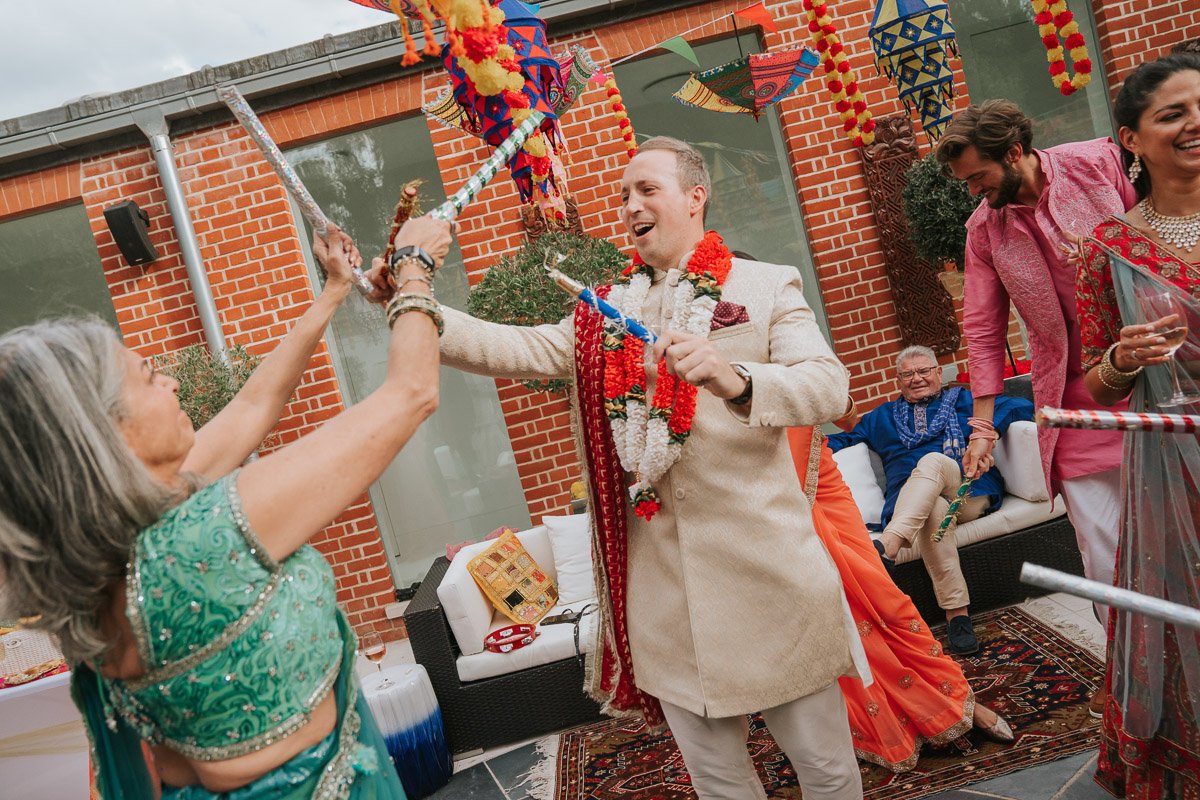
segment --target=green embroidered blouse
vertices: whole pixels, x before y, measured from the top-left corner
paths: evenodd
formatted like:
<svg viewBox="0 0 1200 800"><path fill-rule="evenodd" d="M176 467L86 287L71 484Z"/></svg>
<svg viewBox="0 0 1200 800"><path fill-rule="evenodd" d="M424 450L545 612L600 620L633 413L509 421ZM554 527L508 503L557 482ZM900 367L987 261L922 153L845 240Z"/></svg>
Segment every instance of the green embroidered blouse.
<svg viewBox="0 0 1200 800"><path fill-rule="evenodd" d="M109 696L120 715L148 741L165 744L196 760L223 760L263 748L305 725L313 709L327 696L338 675L343 650L332 570L316 550L305 545L281 563L271 559L241 513L236 472L192 495L137 538L129 567L126 608L146 674L136 680L108 682Z"/></svg>

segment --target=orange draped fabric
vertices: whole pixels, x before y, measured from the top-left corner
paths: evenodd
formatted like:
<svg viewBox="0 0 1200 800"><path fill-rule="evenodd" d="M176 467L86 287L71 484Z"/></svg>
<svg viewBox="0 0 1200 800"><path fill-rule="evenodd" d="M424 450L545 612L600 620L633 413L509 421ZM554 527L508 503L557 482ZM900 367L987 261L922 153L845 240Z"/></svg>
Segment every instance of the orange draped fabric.
<svg viewBox="0 0 1200 800"><path fill-rule="evenodd" d="M945 654L907 595L895 586L882 564L851 495L820 432L811 428L788 429L788 437L797 470L812 507L815 528L836 564L875 680L869 688L856 679L843 677L839 682L846 701L857 757L899 772L910 770L916 765L922 744L944 745L971 730L975 697L957 662Z"/></svg>

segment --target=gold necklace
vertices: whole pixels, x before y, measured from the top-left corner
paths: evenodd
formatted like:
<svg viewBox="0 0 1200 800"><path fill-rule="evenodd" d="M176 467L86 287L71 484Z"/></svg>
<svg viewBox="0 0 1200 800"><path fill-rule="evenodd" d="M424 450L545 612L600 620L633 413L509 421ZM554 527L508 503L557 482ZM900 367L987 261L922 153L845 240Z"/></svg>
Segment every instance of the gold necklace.
<svg viewBox="0 0 1200 800"><path fill-rule="evenodd" d="M1138 208L1148 224L1162 240L1184 252L1190 252L1200 238L1200 211L1183 217L1163 215L1155 209L1151 198L1148 196L1138 203Z"/></svg>

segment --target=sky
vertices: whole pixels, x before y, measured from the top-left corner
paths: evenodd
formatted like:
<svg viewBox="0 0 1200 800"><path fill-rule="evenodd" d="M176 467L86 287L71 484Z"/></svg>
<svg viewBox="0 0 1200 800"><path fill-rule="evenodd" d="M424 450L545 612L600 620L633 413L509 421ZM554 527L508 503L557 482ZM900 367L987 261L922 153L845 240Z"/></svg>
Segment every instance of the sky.
<svg viewBox="0 0 1200 800"><path fill-rule="evenodd" d="M349 0L32 0L0 0L0 14L6 33L0 55L0 120L54 108L85 95L96 95L125 90L194 72L206 65L216 66L319 39L326 34L339 34L388 22L394 16L355 4Z"/></svg>

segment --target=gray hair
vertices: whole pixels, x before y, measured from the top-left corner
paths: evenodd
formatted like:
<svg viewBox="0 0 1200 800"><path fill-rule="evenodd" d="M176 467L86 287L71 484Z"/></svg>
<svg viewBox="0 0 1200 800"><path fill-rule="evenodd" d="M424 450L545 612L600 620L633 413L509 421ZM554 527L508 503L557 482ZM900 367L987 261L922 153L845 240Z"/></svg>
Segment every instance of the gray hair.
<svg viewBox="0 0 1200 800"><path fill-rule="evenodd" d="M696 186L702 186L707 194L702 218L706 220L712 196L712 184L710 172L702 155L694 146L676 138L667 136L654 136L638 146L638 153L659 150L675 153L677 168L677 179L682 189L687 192Z"/></svg>
<svg viewBox="0 0 1200 800"><path fill-rule="evenodd" d="M134 537L180 499L175 492L156 480L127 446L119 430L124 372L118 338L106 324L95 318L44 322L14 330L0 337L0 583L4 588L0 616L41 617L32 625L54 634L71 664L103 656L110 643L101 623L111 600L111 588L124 577Z"/></svg>
<svg viewBox="0 0 1200 800"><path fill-rule="evenodd" d="M913 345L905 348L898 354L896 361L896 369L898 373L901 369L901 365L906 361L915 358L923 357L929 360L934 366L938 366L938 362L936 354L931 348L921 345Z"/></svg>

